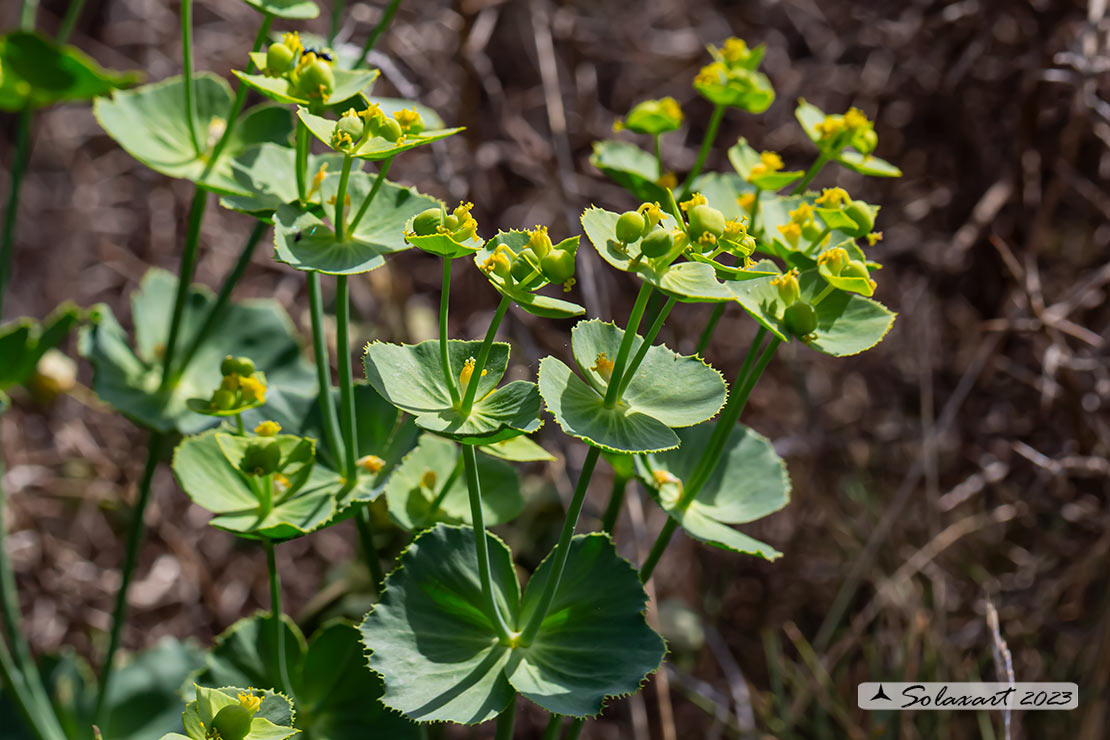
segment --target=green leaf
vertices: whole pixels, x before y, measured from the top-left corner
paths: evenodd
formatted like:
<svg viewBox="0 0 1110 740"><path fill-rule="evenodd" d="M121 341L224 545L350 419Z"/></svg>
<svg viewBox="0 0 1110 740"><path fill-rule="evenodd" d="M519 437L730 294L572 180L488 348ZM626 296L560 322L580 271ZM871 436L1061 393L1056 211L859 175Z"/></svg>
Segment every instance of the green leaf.
<svg viewBox="0 0 1110 740"><path fill-rule="evenodd" d="M499 246L504 246L516 256L527 247L530 237L528 232L513 230L507 232L500 232L486 244L474 257L474 262L497 291L512 300L524 310L535 315L547 318L567 318L585 314L585 308L574 303L549 296L542 295L537 292L550 284L541 274L538 281L530 283L528 288L524 288L517 284L515 280L508 280L493 272L482 269L482 265L490 258ZM551 248L563 248L573 254L577 253L579 237L575 236Z"/></svg>
<svg viewBox="0 0 1110 740"><path fill-rule="evenodd" d="M267 13L276 17L294 20L307 20L316 18L319 14L319 8L314 0L244 0L247 4L263 13Z"/></svg>
<svg viewBox="0 0 1110 740"><path fill-rule="evenodd" d="M541 446L526 436L518 436L495 443L479 446L478 450L488 455L513 462L541 462L554 461L555 457Z"/></svg>
<svg viewBox="0 0 1110 740"><path fill-rule="evenodd" d="M418 135L408 135L394 144L381 137L373 136L368 139L356 150L349 153L356 158L376 161L391 158L402 152L443 139L462 131L462 127L444 129L429 129ZM336 122L313 114L302 108L297 111L300 118L315 137L331 148L331 141Z"/></svg>
<svg viewBox="0 0 1110 740"><path fill-rule="evenodd" d="M816 145L820 140L820 134L817 127L826 118L826 114L822 110L807 102L803 99L799 99L798 105L795 111L795 116L801 126L809 139Z"/></svg>
<svg viewBox="0 0 1110 740"><path fill-rule="evenodd" d="M350 70L333 67L333 75L336 83L326 101L309 97L299 90L285 77L269 77L262 73L252 74L237 70L232 70L233 74L245 84L269 99L281 104L295 104L305 106L315 106L322 103L335 104L348 100L358 95L375 81L380 73L377 69ZM254 60L260 68L264 66L263 59Z"/></svg>
<svg viewBox="0 0 1110 740"><path fill-rule="evenodd" d="M233 459L242 453L241 447L232 443L229 436L212 431L184 439L175 450L172 468L181 487L194 503L214 515L211 525L244 537L279 540L300 536L326 525L336 511L336 497L342 486L329 471L316 471L310 464L291 472L289 489L275 488L272 508L266 512L260 499L261 479L243 473ZM288 455L304 456L304 451L295 449L297 438L282 434L283 459Z"/></svg>
<svg viewBox="0 0 1110 740"><path fill-rule="evenodd" d="M639 242L632 243L623 248L616 239L615 228L619 215L596 207L592 207L583 212L581 222L587 237L604 260L616 269L635 274L667 295L683 302L719 302L733 299L729 289L717 279L714 266L700 262L675 262L665 266L658 266L655 260L642 257L639 250ZM665 228L673 228L675 221L668 215L662 223Z"/></svg>
<svg viewBox="0 0 1110 740"><path fill-rule="evenodd" d="M371 650L370 667L385 677L384 703L419 721L448 721L473 724L491 719L505 709L517 690L548 711L583 717L600 712L605 697L634 692L648 673L656 669L664 653L663 641L647 626L643 613L646 597L632 567L618 557L607 535L586 535L573 538L565 571L550 611L530 647L502 645L489 618L478 605L484 603L479 584L473 529L439 525L416 538L401 558L400 567L390 575L378 604L370 611L362 625L363 643ZM509 549L492 534L484 533L489 547L494 597L511 628L520 629L539 601L550 567L550 558L541 563L527 589L522 605Z"/></svg>
<svg viewBox="0 0 1110 740"><path fill-rule="evenodd" d="M883 177L902 177L902 171L894 165L874 155L865 155L852 150L845 150L838 156L838 161L847 168L864 175Z"/></svg>
<svg viewBox="0 0 1110 740"><path fill-rule="evenodd" d="M162 359L177 285L176 276L154 268L146 273L138 291L132 295L132 315L136 323L134 349L108 306L100 305L95 310L100 318L80 333L79 351L92 362L94 373L93 387L98 396L137 423L156 431L193 434L211 426L215 420L189 411L186 399L209 396L223 379L218 366L230 350L251 358L272 384L295 386L315 386L315 374L302 356L291 323L281 306L272 300L253 300L230 304L210 335L202 341L193 359L177 384L161 392ZM214 298L209 290L196 284L190 289L178 338L180 351L190 346Z"/></svg>
<svg viewBox="0 0 1110 740"><path fill-rule="evenodd" d="M233 176L242 190L250 195L226 195L220 199L221 206L271 220L273 212L282 205L297 201L299 196L295 174L295 152L292 148L271 143L266 143L245 149L231 163ZM324 166L331 172L340 172L344 156L335 152L322 155L309 154L307 172L310 178ZM323 203L319 189L308 201L317 206Z"/></svg>
<svg viewBox="0 0 1110 740"><path fill-rule="evenodd" d="M11 111L42 107L65 101L87 100L136 83L142 76L137 72L119 73L105 69L74 46L60 44L39 34L25 31L15 31L0 37L0 110Z"/></svg>
<svg viewBox="0 0 1110 740"><path fill-rule="evenodd" d="M667 197L666 190L658 184L662 175L655 157L650 153L633 144L617 140L594 141L590 163L615 182L642 201L666 203Z"/></svg>
<svg viewBox="0 0 1110 740"><path fill-rule="evenodd" d="M717 547L774 560L782 555L777 550L736 530L730 525L750 523L781 509L788 504L791 487L785 464L765 437L742 425L737 425L730 434L721 457L709 478L685 510L678 508L683 486L693 474L716 426L707 423L679 431L682 445L678 450L644 456L636 460L637 470L645 486L663 510L692 537Z"/></svg>
<svg viewBox="0 0 1110 740"><path fill-rule="evenodd" d="M4 363L0 367L0 391L16 385L25 384L35 372L38 362L47 351L58 346L82 319L84 312L71 302L65 302L59 306L41 323L29 318L18 319L0 327L0 357L4 357Z"/></svg>
<svg viewBox="0 0 1110 740"><path fill-rule="evenodd" d="M281 144L287 142L293 130L292 117L287 109L270 105L257 106L248 110L238 122L218 160L212 162L211 153L226 127L225 118L233 101L232 91L222 78L204 72L194 76L195 128L201 152L198 156L191 138L184 101L184 82L182 77L174 77L128 91L115 91L111 98L96 100L93 111L102 128L133 157L151 169L171 177L189 180L221 194L250 195L235 177L231 161L247 148L267 142Z"/></svg>
<svg viewBox="0 0 1110 740"><path fill-rule="evenodd" d="M893 325L895 314L878 302L858 295L835 290L814 307L818 318L816 338L805 342L811 348L835 356L847 356L857 354L879 343ZM781 340L788 341L791 335L782 320L784 307L776 288L770 284L771 278L760 279L730 284L738 301L749 314ZM800 273L801 298L810 303L827 285L815 269ZM773 263L765 262L768 267Z"/></svg>
<svg viewBox="0 0 1110 740"><path fill-rule="evenodd" d="M518 380L498 388L508 364L509 344L499 342L493 343L483 376L470 380L479 383L471 413L465 418L454 406L440 364L438 341L433 340L414 345L399 345L376 342L367 346L364 358L364 367L371 386L396 407L415 416L416 425L423 429L465 443L488 444L523 433L531 433L540 427L539 413L541 402L535 384ZM481 342L448 340L450 367L461 371L467 359L479 355Z"/></svg>
<svg viewBox="0 0 1110 740"><path fill-rule="evenodd" d="M706 197L709 205L721 211L727 220L741 220L750 221L750 214L738 204L738 199L741 195L755 192L755 187L735 173L718 173L713 172L700 174L691 184L691 193L700 193ZM763 193L761 198L769 197L769 193Z"/></svg>
<svg viewBox="0 0 1110 740"><path fill-rule="evenodd" d="M756 114L762 113L768 109L775 99L774 88L766 75L753 69L735 69L730 71L723 77L719 75L714 79L706 80L699 74L694 83L695 89L704 97L714 104L737 108Z"/></svg>
<svg viewBox="0 0 1110 740"><path fill-rule="evenodd" d="M208 731L216 714L225 707L239 704L238 695L250 693L258 696L254 688L231 687L211 688L195 685L196 700L187 704L183 719L187 737L191 740L209 740ZM290 700L283 695L267 690L261 695L261 706L252 719L250 730L244 740L283 740L300 732L292 727L294 713Z"/></svg>
<svg viewBox="0 0 1110 740"><path fill-rule="evenodd" d="M446 128L444 121L438 113L430 107L414 100L399 98L372 96L362 96L361 105L355 105L356 110L362 110L370 104L376 104L386 116L391 116L399 110L415 109L422 117L427 128L433 130ZM338 111L337 114L341 115L344 111Z"/></svg>
<svg viewBox="0 0 1110 740"><path fill-rule="evenodd" d="M555 598L533 645L520 651L520 660L509 663L509 680L516 690L551 713L580 717L599 714L606 698L634 694L647 676L659 667L665 652L664 640L646 624L644 612L647 598L634 567L617 555L611 540L605 533L575 536ZM540 565L525 588L519 624L527 624L537 606L550 575L552 559L550 555Z"/></svg>
<svg viewBox="0 0 1110 740"><path fill-rule="evenodd" d="M329 274L357 274L370 271L385 265L385 256L411 248L404 238L405 224L415 215L439 202L409 187L405 187L386 181L380 188L366 214L351 233L342 241L338 240L331 225L310 211L291 204L279 207L275 214L275 258L299 270L317 271ZM372 188L372 180L366 173L355 172L350 174L347 191L353 207L345 211L345 219L350 220ZM323 201L327 202L337 192L339 175L327 175L321 188ZM334 206L324 208L326 216L334 217Z"/></svg>
<svg viewBox="0 0 1110 740"><path fill-rule="evenodd" d="M462 472L461 452L455 442L425 433L389 480L385 492L390 514L399 526L410 531L422 530L438 522L456 524L471 524L471 514L467 483ZM520 481L515 469L506 462L484 456L477 459L484 519L486 526L495 526L511 520L522 511L524 503L519 491Z"/></svg>
<svg viewBox="0 0 1110 740"><path fill-rule="evenodd" d="M728 150L729 159L736 171L744 181L760 189L767 190L779 190L793 183L804 175L804 171L781 171L769 172L752 176L752 169L761 163L760 152L750 146L745 138L741 137L735 145Z"/></svg>

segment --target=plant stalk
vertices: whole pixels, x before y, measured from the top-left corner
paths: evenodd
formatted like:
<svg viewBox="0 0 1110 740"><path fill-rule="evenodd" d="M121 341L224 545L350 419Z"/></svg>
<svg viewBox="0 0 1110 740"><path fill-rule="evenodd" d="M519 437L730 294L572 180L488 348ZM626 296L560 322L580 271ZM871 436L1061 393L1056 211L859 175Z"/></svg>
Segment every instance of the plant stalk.
<svg viewBox="0 0 1110 740"><path fill-rule="evenodd" d="M617 395L618 402L623 396L634 377L637 370L660 332L665 321L676 303L676 299L671 296L657 314L640 347L622 374Z"/></svg>
<svg viewBox="0 0 1110 740"><path fill-rule="evenodd" d="M374 542L374 534L370 512L368 506L362 506L354 518L357 531L359 536L361 549L372 579L375 593L380 593L385 576Z"/></svg>
<svg viewBox="0 0 1110 740"><path fill-rule="evenodd" d="M163 358L161 390L165 391L173 381L172 367L182 320L185 311L188 294L195 271L201 226L208 199L208 192L197 185L190 207L184 248L181 259L173 311Z"/></svg>
<svg viewBox="0 0 1110 740"><path fill-rule="evenodd" d="M366 65L367 57L374 47L378 39L386 29L395 15L400 5L401 0L391 0L389 4L383 12L383 14L377 25L368 37L361 52L358 62L353 66L356 70Z"/></svg>
<svg viewBox="0 0 1110 740"><path fill-rule="evenodd" d="M514 693L513 699L502 713L498 716L495 734L495 740L512 740L515 722L517 700Z"/></svg>
<svg viewBox="0 0 1110 740"><path fill-rule="evenodd" d="M481 486L477 468L476 452L473 445L462 444L462 452L468 489L480 579L487 616L492 622L501 642L507 645L513 644L513 632L506 622L494 596L492 585L492 575L489 561L488 546L481 499Z"/></svg>
<svg viewBox="0 0 1110 740"><path fill-rule="evenodd" d="M443 268L439 322L439 336L441 369L448 387L453 405L458 406L461 399L456 384L456 380L450 364L448 338L448 321L450 288L453 257L443 257Z"/></svg>
<svg viewBox="0 0 1110 740"><path fill-rule="evenodd" d="M355 215L348 227L348 232L353 233L362 219L384 182L387 174L393 161L394 157L391 157L383 161L375 180L370 191L360 206L358 211Z"/></svg>
<svg viewBox="0 0 1110 740"><path fill-rule="evenodd" d="M11 270L12 254L14 247L15 229L22 184L29 160L32 113L29 108L20 113L16 134L14 155L11 165L8 197L4 216L0 246L0 319L3 315L3 300L7 288Z"/></svg>
<svg viewBox="0 0 1110 740"><path fill-rule="evenodd" d="M628 321L614 364L608 384L604 402L606 408L614 408L619 400L621 383L632 346L649 299L653 291L653 287L645 281L639 292Z"/></svg>
<svg viewBox="0 0 1110 740"><path fill-rule="evenodd" d="M209 310L199 330L184 353L180 365L173 375L174 382L182 376L205 338L209 335L222 317L230 302L232 292L245 273L248 267L255 248L265 233L267 226L265 222L257 221L246 241L232 270L225 279L216 300Z"/></svg>
<svg viewBox="0 0 1110 740"><path fill-rule="evenodd" d="M307 203L307 165L309 149L309 132L305 123L297 116L295 139L295 172L298 190L298 197L302 204Z"/></svg>
<svg viewBox="0 0 1110 740"><path fill-rule="evenodd" d="M815 178L830 159L829 154L821 153L792 192L791 195L798 195L804 192L807 185Z"/></svg>
<svg viewBox="0 0 1110 740"><path fill-rule="evenodd" d="M24 31L34 31L35 19L39 3L39 0L23 0L21 7L20 20L20 29Z"/></svg>
<svg viewBox="0 0 1110 740"><path fill-rule="evenodd" d="M714 332L724 312L726 303L722 302L716 304L700 336L695 352L696 355L704 357L704 354L712 338Z"/></svg>
<svg viewBox="0 0 1110 740"><path fill-rule="evenodd" d="M336 238L341 243L346 237L346 228L344 220L344 212L347 195L347 188L353 159L348 153L344 158L338 188L334 210L334 222Z"/></svg>
<svg viewBox="0 0 1110 740"><path fill-rule="evenodd" d="M585 722L585 718L575 718L568 726L566 735L564 736L564 740L577 740L581 732Z"/></svg>
<svg viewBox="0 0 1110 740"><path fill-rule="evenodd" d="M181 34L183 49L183 72L185 105L188 128L195 155L199 157L202 152L199 142L196 129L196 108L193 85L192 0L181 0L180 7L180 14Z"/></svg>
<svg viewBox="0 0 1110 740"><path fill-rule="evenodd" d="M346 6L346 0L333 0L331 14L328 40L330 45L334 45L334 41L338 33L341 23L341 18Z"/></svg>
<svg viewBox="0 0 1110 740"><path fill-rule="evenodd" d="M583 506L591 477L600 456L600 448L591 446L583 463L558 542L552 554L551 570L544 588L539 604L521 635L519 644L526 647L532 644L554 600L569 554L569 549L576 525Z"/></svg>
<svg viewBox="0 0 1110 740"><path fill-rule="evenodd" d="M473 372L465 390L465 394L461 403L460 412L464 419L468 417L472 409L480 379L488 359L496 333L510 305L511 301L507 296L503 296L500 302L488 329L480 349Z"/></svg>
<svg viewBox="0 0 1110 740"><path fill-rule="evenodd" d="M66 12L59 27L57 37L57 41L62 44L66 43L73 30L85 4L85 0L71 0Z"/></svg>
<svg viewBox="0 0 1110 740"><path fill-rule="evenodd" d="M615 474L609 500L602 519L602 531L613 535L619 517L627 489L628 479Z"/></svg>
<svg viewBox="0 0 1110 740"><path fill-rule="evenodd" d="M116 597L108 648L102 669L101 684L94 713L94 722L102 721L106 698L109 692L114 668L115 656L119 648L122 629L127 617L127 599L131 580L137 560L140 545L143 539L145 527L144 518L151 494L153 479L159 460L164 440L161 433L152 432L149 439L145 466L139 486L139 495L132 513L121 571L121 582Z"/></svg>
<svg viewBox="0 0 1110 740"><path fill-rule="evenodd" d="M345 476L348 484L354 484L357 480L358 471L357 428L349 337L350 309L348 275L337 275L336 281L337 352L338 356L338 379L341 397L340 417L346 451L345 462Z"/></svg>
<svg viewBox="0 0 1110 740"><path fill-rule="evenodd" d="M232 133L238 122L238 118L250 91L249 87L240 81L237 86L236 96L225 118L225 127L223 132L209 156L205 171L202 175L201 180L205 179L210 170L215 166L231 138ZM273 19L272 13L265 13L252 47L252 53L259 51L269 33ZM251 73L254 69L253 61L248 61L246 72Z"/></svg>
<svg viewBox="0 0 1110 740"><path fill-rule="evenodd" d="M658 176L661 178L664 174L664 166L661 149L661 135L657 133L652 135L653 143L653 149L658 171Z"/></svg>
<svg viewBox="0 0 1110 740"><path fill-rule="evenodd" d="M285 638L283 626L283 613L280 581L276 563L275 546L272 540L264 539L264 546L266 554L271 600L271 619L273 626L275 641L275 658L277 662L279 680L282 684L278 689L290 697L294 698L291 682L288 673Z"/></svg>
<svg viewBox="0 0 1110 740"><path fill-rule="evenodd" d="M701 172L718 133L719 127L726 109L724 105L716 104L713 110L694 167L688 175L682 186L681 191L683 200L687 199L690 194L689 190L694 180Z"/></svg>
<svg viewBox="0 0 1110 740"><path fill-rule="evenodd" d="M337 471L346 470L345 455L332 389L330 364L323 315L323 304L320 283L320 274L314 271L306 273L310 305L310 311L318 386L318 396L327 444L333 456Z"/></svg>

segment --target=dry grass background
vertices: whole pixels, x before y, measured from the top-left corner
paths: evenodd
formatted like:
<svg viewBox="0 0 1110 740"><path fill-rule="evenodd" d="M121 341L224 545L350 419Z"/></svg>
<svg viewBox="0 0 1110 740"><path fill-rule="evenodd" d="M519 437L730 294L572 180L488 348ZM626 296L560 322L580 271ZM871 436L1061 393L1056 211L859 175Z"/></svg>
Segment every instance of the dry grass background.
<svg viewBox="0 0 1110 740"><path fill-rule="evenodd" d="M862 680L996 680L986 602L996 605L1018 680L1076 680L1082 689L1079 711L1014 715L1013 737L1101 739L1110 735L1110 307L1110 84L1106 1L1012 0L786 0L757 2L408 0L375 54L386 90L417 98L468 130L429 153L403 157L391 175L444 198L473 200L483 232L550 222L554 234L577 233L577 214L591 202L622 210L632 201L588 166L589 146L636 100L670 94L684 103L690 125L664 143L667 160L680 172L691 166L709 108L688 85L711 43L733 34L769 45L766 67L780 98L764 117L729 113L711 165L728 168L722 150L740 134L803 165L812 155L791 115L799 95L830 111L857 105L877 119L881 155L903 167L901 181L869 180L831 170L820 178L882 205L879 298L901 313L895 329L876 350L840 361L795 348L778 353L743 420L772 438L788 462L795 487L791 506L750 529L786 553L773 564L715 551L676 536L653 581L673 653L667 666L637 698L615 702L585 738L825 737L1003 737L1000 717L967 713L866 715L854 708L855 683ZM41 653L70 646L96 660L103 650L129 509L142 465L144 434L80 389L48 406L21 398L0 429L14 534L9 539L33 647ZM191 186L145 170L102 133L86 106L62 106L39 114L21 209L9 314L42 316L65 298L87 306L102 300L127 317L127 296L151 264L175 270ZM207 643L234 620L267 603L263 553L209 527L162 468L157 477L124 646L136 650L169 635ZM144 69L155 80L179 71L176 4L151 0L91 0L72 40L108 67ZM289 607L309 629L327 614L360 614L370 602L352 531L346 524L283 546L279 552ZM439 273L428 256L408 253L353 284L358 338L421 339L433 328ZM583 451L548 424L542 440L561 455L559 464L528 470L529 508L507 532L524 566L534 565L550 546ZM244 3L207 0L196 7L197 66L225 74L240 63L259 19ZM249 219L211 205L203 231L198 280L217 286L250 228ZM514 310L506 326L520 377L533 372L541 355L567 353L568 322L543 321ZM277 297L308 334L303 278L260 250L237 295ZM583 249L579 297L593 315L625 321L634 287ZM459 270L453 290L453 336L481 336L497 298L475 271ZM633 559L649 545L663 519L648 498L633 495L618 528L619 547ZM734 307L719 328L707 358L731 375L754 330ZM683 305L663 333L668 345L690 352L708 311ZM339 37L359 44L377 19L382 5L351 3ZM582 525L594 528L608 488L599 476ZM10 162L14 116L0 118L0 161ZM39 27L54 29L65 3L43 2ZM524 712L518 736L538 734L539 712ZM0 8L0 27L15 26L16 2Z"/></svg>

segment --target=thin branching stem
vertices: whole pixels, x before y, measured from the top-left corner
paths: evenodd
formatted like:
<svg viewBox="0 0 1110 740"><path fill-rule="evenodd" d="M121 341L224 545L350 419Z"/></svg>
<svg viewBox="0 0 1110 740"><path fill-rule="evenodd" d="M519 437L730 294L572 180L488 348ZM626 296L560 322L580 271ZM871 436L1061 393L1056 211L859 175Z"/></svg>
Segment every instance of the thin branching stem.
<svg viewBox="0 0 1110 740"><path fill-rule="evenodd" d="M161 390L166 390L172 383L174 376L172 370L182 319L184 315L189 291L195 271L201 226L208 199L208 192L197 185L190 207L185 242L180 265L173 310L163 357L162 378Z"/></svg>
<svg viewBox="0 0 1110 740"><path fill-rule="evenodd" d="M0 319L3 315L3 301L10 275L17 217L22 184L29 159L32 113L29 108L20 113L16 131L14 156L11 165L8 196L0 239Z"/></svg>
<svg viewBox="0 0 1110 740"><path fill-rule="evenodd" d="M326 442L331 453L337 470L345 470L344 449L332 390L331 373L328 348L324 325L324 313L320 277L318 272L308 272L306 276L310 303L310 312L318 387L318 401L323 419Z"/></svg>
<svg viewBox="0 0 1110 740"><path fill-rule="evenodd" d="M344 158L334 208L334 227L337 241L343 242L347 235L344 213L347 197L347 190L353 159L348 153Z"/></svg>
<svg viewBox="0 0 1110 740"><path fill-rule="evenodd" d="M482 502L481 486L477 466L476 453L473 445L463 444L462 452L470 502L472 525L474 531L479 573L485 610L503 644L511 644L513 639L513 631L506 622L493 592L491 569L489 559L487 534L485 529Z"/></svg>
<svg viewBox="0 0 1110 740"><path fill-rule="evenodd" d="M615 359L604 400L605 408L614 408L619 400L620 387L635 338L649 299L653 291L651 284L645 281L642 286L636 300Z"/></svg>
<svg viewBox="0 0 1110 740"><path fill-rule="evenodd" d="M495 734L495 740L512 740L515 722L517 700L515 695L504 711L498 716Z"/></svg>
<svg viewBox="0 0 1110 740"><path fill-rule="evenodd" d="M618 401L622 398L649 350L661 330L664 323L677 301L671 296L657 314L642 343L622 374L617 395Z"/></svg>
<svg viewBox="0 0 1110 740"><path fill-rule="evenodd" d="M192 0L181 0L180 7L180 14L181 34L183 50L183 75L185 111L190 138L195 154L199 157L202 152L196 129L196 108L193 81Z"/></svg>
<svg viewBox="0 0 1110 740"><path fill-rule="evenodd" d="M557 714L552 714L542 736L542 740L557 740L561 734L562 727L564 716Z"/></svg>
<svg viewBox="0 0 1110 740"><path fill-rule="evenodd" d="M472 409L480 379L486 365L492 346L494 338L510 305L511 301L507 296L503 296L496 310L479 351L473 372L465 390L465 394L461 402L460 412L464 419L468 417Z"/></svg>
<svg viewBox="0 0 1110 740"><path fill-rule="evenodd" d="M341 427L346 450L345 461L345 476L348 484L354 484L357 480L357 463L358 459L357 440L357 423L355 407L351 357L349 339L350 308L348 275L337 275L336 280L336 298L338 377L341 398L340 411Z"/></svg>
<svg viewBox="0 0 1110 740"><path fill-rule="evenodd" d="M85 5L85 0L71 0L66 12L62 20L58 30L57 39L59 43L64 44L67 42Z"/></svg>
<svg viewBox="0 0 1110 740"><path fill-rule="evenodd" d="M281 684L278 688L290 698L294 698L293 689L288 672L285 637L283 623L283 612L280 579L276 563L275 543L268 538L263 541L266 554L271 600L271 620L274 633L275 649L275 658L278 670L278 678Z"/></svg>
<svg viewBox="0 0 1110 740"><path fill-rule="evenodd" d="M726 302L721 302L716 304L700 336L695 352L696 355L703 356L711 340L717 326L725 310Z"/></svg>
<svg viewBox="0 0 1110 740"><path fill-rule="evenodd" d="M306 204L308 199L307 172L307 165L309 150L309 131L306 124L297 115L295 138L295 173L298 190L298 197L302 204Z"/></svg>
<svg viewBox="0 0 1110 740"><path fill-rule="evenodd" d="M795 187L790 195L798 195L804 192L805 188L819 173L830 160L829 154L821 153L799 183Z"/></svg>
<svg viewBox="0 0 1110 740"><path fill-rule="evenodd" d="M457 406L461 400L452 368L450 363L448 337L448 323L450 288L453 258L446 255L443 259L443 266L439 321L439 345L441 369L450 394L453 406Z"/></svg>
<svg viewBox="0 0 1110 740"><path fill-rule="evenodd" d="M369 54L373 49L379 37L383 34L395 15L401 3L401 0L391 0L389 4L383 12L382 16L378 24L369 35L360 54L359 61L353 66L356 70L367 64Z"/></svg>
<svg viewBox="0 0 1110 740"><path fill-rule="evenodd" d="M354 519L365 561L373 583L374 593L380 593L385 576L374 540L374 534L371 514L368 506L361 506Z"/></svg>
<svg viewBox="0 0 1110 740"><path fill-rule="evenodd" d="M726 108L724 105L716 104L711 115L699 152L695 165L688 175L680 190L683 201L689 197L691 186L704 167L706 160L716 138Z"/></svg>
<svg viewBox="0 0 1110 740"><path fill-rule="evenodd" d="M607 506L602 519L602 531L610 534L614 533L616 524L618 520L627 490L628 480L620 475L614 475L611 493Z"/></svg>
<svg viewBox="0 0 1110 740"><path fill-rule="evenodd" d="M393 161L394 157L391 157L383 161L378 174L374 182L370 191L364 200L348 227L348 232L353 233L368 210L375 197L384 183L388 172Z"/></svg>

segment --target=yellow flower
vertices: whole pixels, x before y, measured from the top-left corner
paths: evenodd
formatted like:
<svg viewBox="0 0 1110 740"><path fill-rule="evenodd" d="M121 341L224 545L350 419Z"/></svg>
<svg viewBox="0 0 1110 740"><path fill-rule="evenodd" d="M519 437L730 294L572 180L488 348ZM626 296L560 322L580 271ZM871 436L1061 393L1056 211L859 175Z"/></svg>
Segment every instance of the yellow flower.
<svg viewBox="0 0 1110 740"><path fill-rule="evenodd" d="M837 187L832 188L824 188L821 195L815 201L816 205L829 208L836 208L850 201L850 196L844 189Z"/></svg>
<svg viewBox="0 0 1110 740"><path fill-rule="evenodd" d="M267 389L266 385L253 376L250 377L240 378L239 384L243 398L246 403L264 403L266 398L266 393Z"/></svg>
<svg viewBox="0 0 1110 740"><path fill-rule="evenodd" d="M552 246L552 241L548 234L548 227L541 225L536 225L534 229L529 232L529 240L526 247L533 249L540 256L546 255Z"/></svg>
<svg viewBox="0 0 1110 740"><path fill-rule="evenodd" d="M793 246L797 246L801 236L801 228L796 222L791 222L777 227L778 230L787 241Z"/></svg>
<svg viewBox="0 0 1110 740"><path fill-rule="evenodd" d="M792 224L805 225L814 221L814 212L812 207L807 203L803 202L795 209L789 212Z"/></svg>
<svg viewBox="0 0 1110 740"><path fill-rule="evenodd" d="M267 420L260 423L255 427L254 431L258 436L267 437L271 437L275 436L280 432L282 428L280 424L271 420Z"/></svg>
<svg viewBox="0 0 1110 740"><path fill-rule="evenodd" d="M687 212L692 208L698 205L703 205L708 203L707 198L700 193L694 193L691 198L679 204L681 209L685 212Z"/></svg>
<svg viewBox="0 0 1110 740"><path fill-rule="evenodd" d="M839 275L850 259L848 252L839 246L822 253L817 259L818 264L825 266L834 275Z"/></svg>
<svg viewBox="0 0 1110 740"><path fill-rule="evenodd" d="M599 374L607 383L611 378L612 372L614 368L614 363L609 357L607 353L601 352L595 358L595 363L590 369Z"/></svg>
<svg viewBox="0 0 1110 740"><path fill-rule="evenodd" d="M427 469L421 477L420 482L421 486L430 490L434 490L437 480L437 474L432 469Z"/></svg>
<svg viewBox="0 0 1110 740"><path fill-rule="evenodd" d="M393 115L395 119L401 127L403 131L407 133L411 132L418 133L422 132L424 127L424 122L422 117L416 109L404 109L396 111Z"/></svg>
<svg viewBox="0 0 1110 740"><path fill-rule="evenodd" d="M755 177L782 170L784 166L781 156L772 151L765 151L760 153L760 162L754 165L751 169L749 175L749 181Z"/></svg>
<svg viewBox="0 0 1110 740"><path fill-rule="evenodd" d="M292 32L284 32L282 35L282 43L291 50L295 52L303 50L303 45L298 32L294 31Z"/></svg>
<svg viewBox="0 0 1110 740"><path fill-rule="evenodd" d="M869 246L874 246L875 244L883 239L883 232L870 232L866 236Z"/></svg>
<svg viewBox="0 0 1110 740"><path fill-rule="evenodd" d="M750 55L750 50L747 44L744 40L734 37L727 38L720 50L722 58L727 62L732 64L746 60Z"/></svg>
<svg viewBox="0 0 1110 740"><path fill-rule="evenodd" d="M779 296L785 305L789 306L796 302L800 297L800 286L798 280L799 272L795 267L787 272L780 275L770 281L770 284L778 289Z"/></svg>
<svg viewBox="0 0 1110 740"><path fill-rule="evenodd" d="M668 471L664 470L655 470L652 474L656 487L661 488L666 485L671 484L677 485L680 492L681 492L683 485L681 480Z"/></svg>
<svg viewBox="0 0 1110 740"><path fill-rule="evenodd" d="M653 227L659 223L663 218L665 214L658 202L649 203L645 202L638 207L637 211L644 217L645 221Z"/></svg>
<svg viewBox="0 0 1110 740"><path fill-rule="evenodd" d="M663 188L674 189L678 184L677 177L674 172L666 172L656 180L656 184Z"/></svg>
<svg viewBox="0 0 1110 740"><path fill-rule="evenodd" d="M713 62L701 68L694 81L694 86L706 86L720 83L727 78L727 69L724 64L717 62Z"/></svg>
<svg viewBox="0 0 1110 740"><path fill-rule="evenodd" d="M370 473L375 475L381 471L385 465L385 461L381 458L375 455L366 455L357 461L358 466Z"/></svg>
<svg viewBox="0 0 1110 740"><path fill-rule="evenodd" d="M465 394L469 383L474 373L476 361L474 357L470 357L465 361L464 366L459 375L460 392ZM480 377L483 377L488 373L484 368L481 373Z"/></svg>
<svg viewBox="0 0 1110 740"><path fill-rule="evenodd" d="M737 197L737 202L740 207L747 211L751 212L755 204L755 194L752 192L746 192Z"/></svg>
<svg viewBox="0 0 1110 740"><path fill-rule="evenodd" d="M253 688L246 693L238 693L238 700L240 704L252 714L256 713L259 709L261 705L261 697L253 696Z"/></svg>
<svg viewBox="0 0 1110 740"><path fill-rule="evenodd" d="M675 98L668 96L658 101L662 110L666 116L680 122L684 120L684 114L679 104Z"/></svg>
<svg viewBox="0 0 1110 740"><path fill-rule="evenodd" d="M861 110L855 107L851 107L843 116L843 124L850 130L855 131L866 130L872 126L871 122Z"/></svg>
<svg viewBox="0 0 1110 740"><path fill-rule="evenodd" d="M816 129L821 139L827 141L835 138L846 129L844 118L838 115L829 115L822 121L816 124Z"/></svg>

